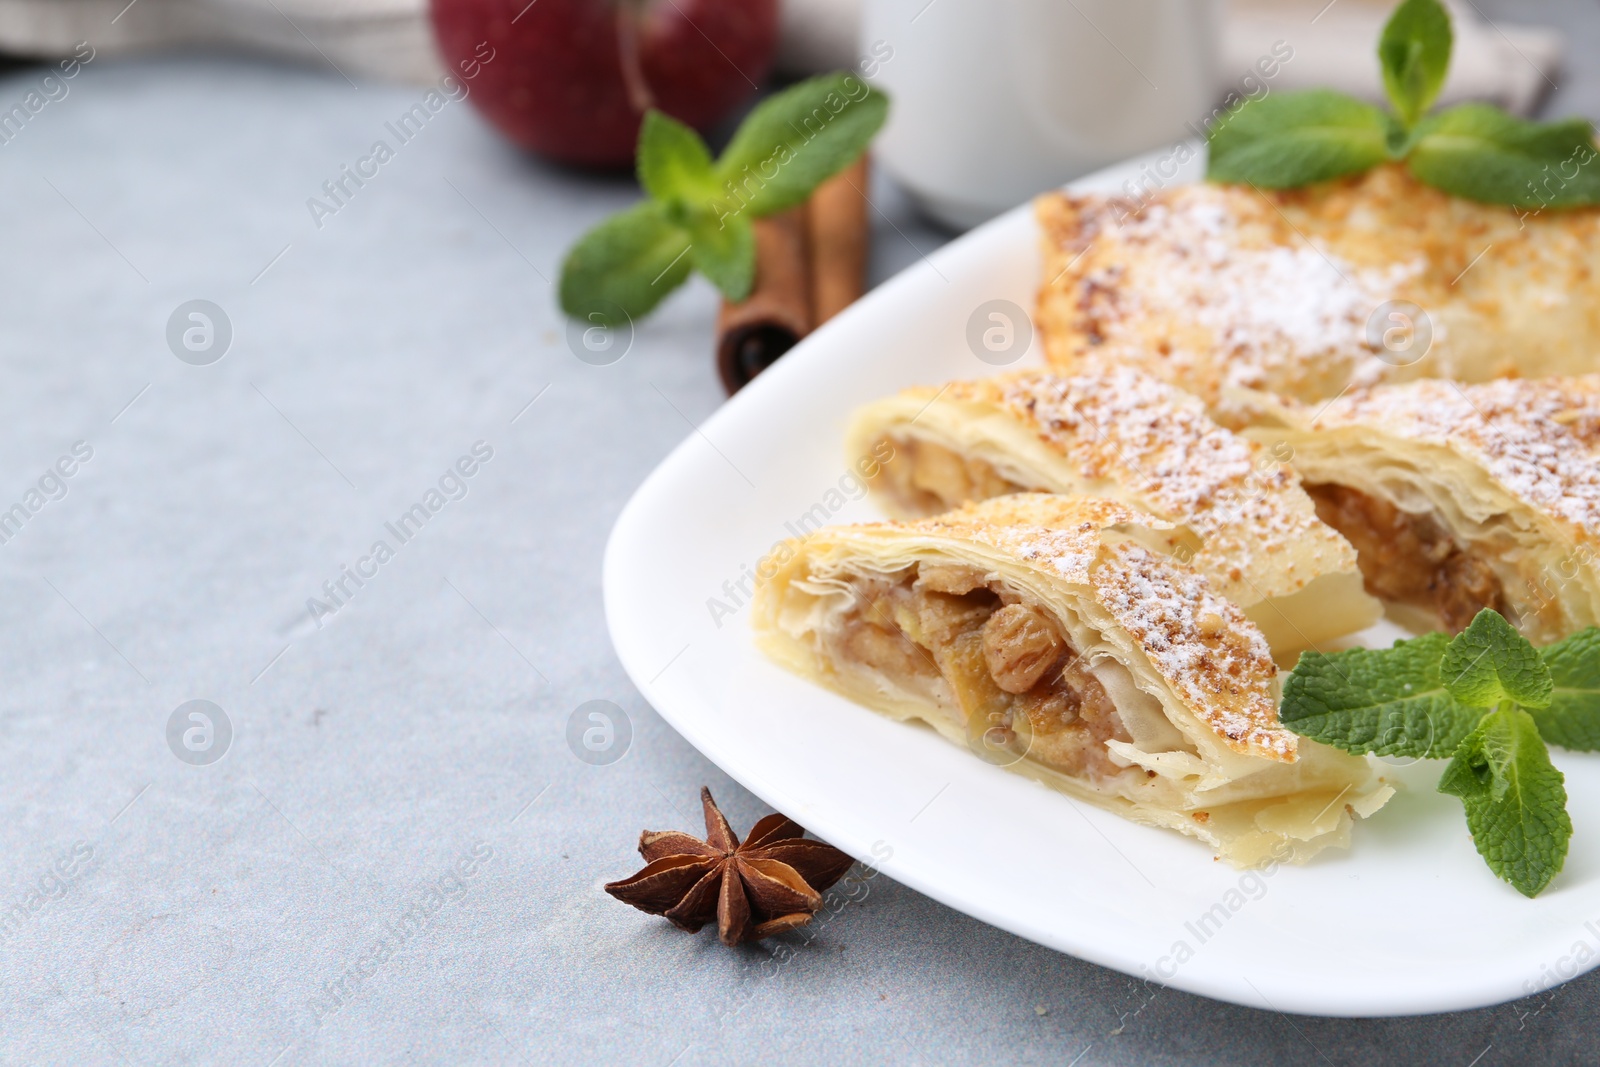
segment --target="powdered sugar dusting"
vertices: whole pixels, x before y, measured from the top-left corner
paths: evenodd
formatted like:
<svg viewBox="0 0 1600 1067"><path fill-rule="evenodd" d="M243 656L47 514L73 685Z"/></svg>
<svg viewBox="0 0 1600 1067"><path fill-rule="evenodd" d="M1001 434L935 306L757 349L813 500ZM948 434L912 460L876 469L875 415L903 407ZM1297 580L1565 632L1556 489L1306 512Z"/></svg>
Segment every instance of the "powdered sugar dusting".
<svg viewBox="0 0 1600 1067"><path fill-rule="evenodd" d="M1172 565L1140 545L1122 543L1108 546L1103 564L1094 571L1094 585L1100 600L1144 650L1153 666L1198 716L1237 750L1291 762L1297 755L1297 738L1279 724L1272 682L1276 672L1266 640L1234 604L1217 594L1202 575Z"/></svg>
<svg viewBox="0 0 1600 1067"><path fill-rule="evenodd" d="M1364 268L1310 242L1281 219L1269 201L1236 188L1201 184L1168 189L1135 213L1122 201L1096 196L1045 198L1039 212L1052 241L1051 257L1065 264L1079 253L1070 251L1093 235L1081 267L1059 270L1041 295L1041 325L1084 344L1072 358L1093 350L1128 359L1194 391L1215 407L1226 389L1267 390L1306 398L1331 394L1348 384L1376 384L1389 370L1367 338L1367 323L1375 309L1428 267L1424 259ZM1052 345L1052 360L1071 361ZM1435 323L1435 339L1442 340L1442 327Z"/></svg>
<svg viewBox="0 0 1600 1067"><path fill-rule="evenodd" d="M1219 426L1209 418L1199 400L1147 374L1121 364L1099 364L1071 377L1035 372L953 386L947 394L955 401L986 396L1009 408L1014 416L1036 427L1041 437L1074 465L1085 482L1106 482L1133 496L1132 503L1163 518L1189 525L1205 542L1193 563L1234 599L1251 602L1293 591L1315 577L1315 569L1285 567L1282 560L1292 546L1304 549L1335 568L1354 569L1354 554L1339 536L1319 522L1293 471L1259 446Z"/></svg>
<svg viewBox="0 0 1600 1067"><path fill-rule="evenodd" d="M1227 356L1221 379L1223 387L1266 388L1277 371L1309 358L1338 359L1355 381L1375 380L1386 365L1368 357L1365 333L1368 316L1401 282L1422 272L1424 263L1403 264L1384 270L1365 270L1306 243L1252 247L1240 241L1228 191L1204 185L1177 189L1166 199L1123 223L1120 239L1155 257L1146 267L1128 314L1179 313L1210 329L1215 346Z"/></svg>
<svg viewBox="0 0 1600 1067"><path fill-rule="evenodd" d="M1336 400L1316 417L1317 425L1329 429L1352 424L1367 425L1402 438L1451 448L1475 460L1508 492L1529 504L1568 522L1586 539L1600 538L1600 467L1594 454L1600 446L1600 375L1529 380L1505 379L1469 386L1441 380L1425 380L1364 390Z"/></svg>

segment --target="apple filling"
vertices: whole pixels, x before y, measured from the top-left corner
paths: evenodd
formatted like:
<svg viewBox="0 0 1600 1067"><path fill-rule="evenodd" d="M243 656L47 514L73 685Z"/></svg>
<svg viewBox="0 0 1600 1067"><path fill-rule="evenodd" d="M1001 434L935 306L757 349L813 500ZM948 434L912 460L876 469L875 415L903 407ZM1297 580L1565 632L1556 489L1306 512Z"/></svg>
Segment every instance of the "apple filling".
<svg viewBox="0 0 1600 1067"><path fill-rule="evenodd" d="M1024 491L1025 487L1006 479L987 461L974 457L965 457L937 443L909 438L884 439L879 443L891 446L894 458L882 467L882 476L888 479L894 495L924 513L937 513L966 503Z"/></svg>
<svg viewBox="0 0 1600 1067"><path fill-rule="evenodd" d="M1105 688L1046 612L970 568L939 564L914 565L891 578L856 576L851 580L856 604L845 616L837 637L842 658L868 667L901 688L948 706L952 695L971 737L1022 743L1013 748L1062 773L1103 781L1128 770L1109 758L1107 740L1132 741Z"/></svg>
<svg viewBox="0 0 1600 1067"><path fill-rule="evenodd" d="M1344 535L1356 550L1366 590L1380 599L1430 610L1438 616L1443 627L1451 633L1460 632L1485 607L1507 614L1502 584L1488 563L1451 537L1432 516L1403 511L1389 503L1349 487L1333 484L1306 485L1320 519Z"/></svg>

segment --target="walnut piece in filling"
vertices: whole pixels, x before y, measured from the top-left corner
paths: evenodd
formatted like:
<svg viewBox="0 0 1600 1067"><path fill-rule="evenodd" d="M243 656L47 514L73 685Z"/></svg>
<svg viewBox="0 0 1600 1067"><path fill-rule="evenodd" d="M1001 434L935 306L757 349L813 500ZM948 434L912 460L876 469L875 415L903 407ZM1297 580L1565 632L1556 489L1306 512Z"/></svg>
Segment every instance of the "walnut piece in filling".
<svg viewBox="0 0 1600 1067"><path fill-rule="evenodd" d="M894 495L921 511L933 513L973 502L1022 491L1026 488L1006 479L990 464L982 459L965 457L934 442L912 438L888 439L895 457L885 465L880 476L888 479Z"/></svg>
<svg viewBox="0 0 1600 1067"><path fill-rule="evenodd" d="M1107 692L1050 617L1009 590L990 586L976 570L958 566L930 564L912 567L891 579L859 577L853 580L857 601L838 638L842 654L883 674L906 689L926 691L941 677L956 698L967 722L1025 731L1030 734L1029 757L1064 773L1104 780L1126 772L1109 758L1106 740L1132 741Z"/></svg>
<svg viewBox="0 0 1600 1067"><path fill-rule="evenodd" d="M1344 535L1356 549L1367 592L1381 599L1431 610L1437 614L1443 627L1453 634L1462 631L1485 606L1506 615L1508 611L1500 582L1487 563L1459 544L1430 517L1406 512L1358 490L1335 484L1305 485L1320 519Z"/></svg>

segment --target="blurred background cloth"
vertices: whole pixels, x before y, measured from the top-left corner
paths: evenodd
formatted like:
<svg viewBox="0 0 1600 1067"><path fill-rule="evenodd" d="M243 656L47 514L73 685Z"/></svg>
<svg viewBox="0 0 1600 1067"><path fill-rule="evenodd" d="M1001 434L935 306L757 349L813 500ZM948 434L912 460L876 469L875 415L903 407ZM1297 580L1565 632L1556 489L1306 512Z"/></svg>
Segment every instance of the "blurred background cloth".
<svg viewBox="0 0 1600 1067"><path fill-rule="evenodd" d="M344 74L411 82L434 82L443 72L433 50L425 0L131 0L0 0L0 52L45 57L68 54L78 42L88 40L102 55L174 47L229 47L273 54L308 62L326 61ZM1280 90L1324 85L1380 102L1383 98L1373 43L1395 0L1226 0L1219 94L1236 85L1278 41L1288 42L1295 54L1273 83ZM1551 29L1490 23L1469 0L1444 0L1454 16L1457 45L1443 101L1486 100L1523 114L1531 112L1554 82L1561 58L1561 37ZM861 0L784 0L779 69L795 76L855 65Z"/></svg>
<svg viewBox="0 0 1600 1067"><path fill-rule="evenodd" d="M444 72L433 45L426 0L131 0L0 0L0 53L47 58L71 53L77 42L88 41L100 56L176 48L227 48L274 55L309 63L326 62L347 76L422 83L436 81Z"/></svg>

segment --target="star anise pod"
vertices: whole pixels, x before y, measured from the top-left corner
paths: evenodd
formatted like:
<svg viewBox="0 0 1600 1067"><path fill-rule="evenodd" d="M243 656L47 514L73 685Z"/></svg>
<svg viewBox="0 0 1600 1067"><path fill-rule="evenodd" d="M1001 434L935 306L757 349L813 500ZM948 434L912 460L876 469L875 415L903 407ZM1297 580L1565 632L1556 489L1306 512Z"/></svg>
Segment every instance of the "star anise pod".
<svg viewBox="0 0 1600 1067"><path fill-rule="evenodd" d="M807 923L822 904L822 894L845 874L853 862L850 856L820 841L804 838L804 829L786 816L772 813L757 822L742 845L706 788L701 793L706 827L706 841L678 831L644 831L638 847L648 865L628 879L607 884L604 888L612 896L650 914L663 915L680 928L693 933L715 918L721 942L730 946L749 940L758 940Z"/></svg>

